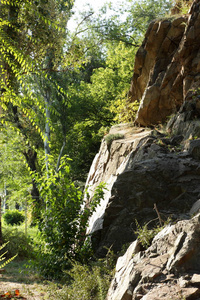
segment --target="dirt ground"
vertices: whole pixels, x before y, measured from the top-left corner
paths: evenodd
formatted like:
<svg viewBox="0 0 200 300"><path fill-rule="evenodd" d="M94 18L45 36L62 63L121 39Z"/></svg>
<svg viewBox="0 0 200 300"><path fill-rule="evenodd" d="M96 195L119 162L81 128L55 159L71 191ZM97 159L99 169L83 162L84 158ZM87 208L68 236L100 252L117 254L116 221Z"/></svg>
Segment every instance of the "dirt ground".
<svg viewBox="0 0 200 300"><path fill-rule="evenodd" d="M12 262L3 269L0 270L0 298L7 299L35 300L44 300L57 299L57 293L59 290L56 284L51 283L46 281L42 281L42 279L35 273L31 270L27 270L24 266L24 262ZM19 290L19 296L17 294Z"/></svg>
<svg viewBox="0 0 200 300"><path fill-rule="evenodd" d="M38 284L37 286L29 284L25 284L8 281L9 282L2 282L1 280L0 285L0 296L6 299L6 296L4 297L1 296L4 295L7 293L11 294L11 296L7 296L8 299L20 299L35 300L48 299L47 294L44 292L42 292L38 291ZM19 291L20 296L15 296L17 297L12 296L13 293L14 295L16 290L20 290Z"/></svg>

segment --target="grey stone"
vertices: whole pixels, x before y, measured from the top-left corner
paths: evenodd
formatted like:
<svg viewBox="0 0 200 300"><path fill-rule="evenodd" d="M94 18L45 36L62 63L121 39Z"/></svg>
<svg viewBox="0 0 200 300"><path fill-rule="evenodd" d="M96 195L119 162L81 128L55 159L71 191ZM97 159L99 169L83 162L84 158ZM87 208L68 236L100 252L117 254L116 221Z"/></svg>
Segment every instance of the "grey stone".
<svg viewBox="0 0 200 300"><path fill-rule="evenodd" d="M195 202L190 210L190 215L192 215L196 213L200 210L200 199Z"/></svg>
<svg viewBox="0 0 200 300"><path fill-rule="evenodd" d="M200 275L195 272L200 270L200 245L199 241L200 231L200 213L192 219L180 221L173 225L169 225L165 228L153 239L152 244L147 250L143 251L141 255L137 254L133 257L130 255L131 249L135 249L136 241L132 244L122 258L118 262L115 275L108 292L106 300L119 300L126 299L127 295L133 294L131 299L161 300L162 299L198 299L200 294ZM158 257L151 257L152 251L155 255L155 248Z"/></svg>

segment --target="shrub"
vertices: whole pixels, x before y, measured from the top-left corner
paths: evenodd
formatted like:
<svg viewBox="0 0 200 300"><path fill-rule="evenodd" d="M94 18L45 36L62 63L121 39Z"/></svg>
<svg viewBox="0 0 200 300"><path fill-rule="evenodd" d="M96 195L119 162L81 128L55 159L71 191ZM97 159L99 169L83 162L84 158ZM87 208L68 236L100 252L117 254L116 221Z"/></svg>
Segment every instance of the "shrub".
<svg viewBox="0 0 200 300"><path fill-rule="evenodd" d="M40 195L46 203L45 208L41 209L41 218L39 221L39 228L43 242L41 245L38 266L42 273L49 278L53 277L57 279L71 264L71 260L77 260L82 262L90 258L91 253L88 241L85 244L86 234L86 230L89 218L99 204L104 195L105 184L101 183L96 189L93 199L89 206L87 206L81 190L75 186L71 179L70 169L68 163L69 159L67 156L62 156L58 173L53 167L49 171L48 176L44 175L40 177L36 178L36 180L40 189Z"/></svg>
<svg viewBox="0 0 200 300"><path fill-rule="evenodd" d="M5 221L7 225L19 225L24 222L25 218L23 214L24 213L22 213L17 210L7 210L5 214L3 216Z"/></svg>
<svg viewBox="0 0 200 300"><path fill-rule="evenodd" d="M112 278L114 273L114 265L109 263L114 260L113 253L109 253L105 259L100 259L89 264L82 264L74 262L71 270L66 273L68 280L71 278L71 282L62 290L63 298L61 294L59 295L59 299L66 299L71 300L76 299L89 300L87 299L100 300L105 300L106 296Z"/></svg>
<svg viewBox="0 0 200 300"><path fill-rule="evenodd" d="M110 282L114 274L114 269L111 269L107 263L107 259L99 259L101 260L94 261L88 265L75 262L72 262L72 266L71 269L65 272L65 276L62 281L56 283L55 281L53 282L48 281L48 299L71 300L77 299L86 300L105 300L110 283ZM60 284L65 283L62 285Z"/></svg>
<svg viewBox="0 0 200 300"><path fill-rule="evenodd" d="M32 239L28 236L27 236L22 232L21 232L16 228L3 228L3 239L4 243L7 243L6 248L8 252L7 256L10 257L15 256L13 255L18 254L18 258L33 258L34 256L34 247Z"/></svg>

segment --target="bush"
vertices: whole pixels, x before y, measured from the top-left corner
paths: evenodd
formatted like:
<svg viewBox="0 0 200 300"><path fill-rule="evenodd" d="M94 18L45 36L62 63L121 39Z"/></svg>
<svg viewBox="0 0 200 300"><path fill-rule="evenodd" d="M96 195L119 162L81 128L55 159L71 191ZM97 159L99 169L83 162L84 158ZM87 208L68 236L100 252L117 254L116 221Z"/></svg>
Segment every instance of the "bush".
<svg viewBox="0 0 200 300"><path fill-rule="evenodd" d="M104 259L100 259L89 264L82 264L74 262L72 267L70 271L66 272L66 280L68 283L62 292L63 296L60 294L58 299L66 299L71 300L76 299L89 300L104 300L106 297L108 289L114 273L114 267L112 263L111 263L115 258L113 253L108 252L108 256ZM70 282L68 281L70 277Z"/></svg>
<svg viewBox="0 0 200 300"><path fill-rule="evenodd" d="M54 168L49 169L48 178L45 173L43 176L36 178L40 191L40 195L46 202L46 206L48 209L44 208L41 212L41 218L39 221L39 229L41 233L41 238L45 244L41 244L40 252L41 252L39 260L42 258L42 262L39 261L39 267L43 274L49 278L57 278L71 265L70 261L75 260L83 262L90 258L91 253L90 244L85 242L86 237L86 230L89 218L96 209L104 195L105 184L101 183L96 189L92 201L89 206L85 205L85 200L80 189L75 186L71 179L70 169L68 163L69 159L67 156L63 156L60 163L59 172L55 172Z"/></svg>
<svg viewBox="0 0 200 300"><path fill-rule="evenodd" d="M3 228L3 239L4 243L9 243L6 245L6 249L8 252L7 256L10 257L15 256L13 255L18 254L17 258L23 258L21 259L28 258L33 258L34 256L34 247L32 239L28 236L27 236L16 228Z"/></svg>
<svg viewBox="0 0 200 300"><path fill-rule="evenodd" d="M7 225L19 225L24 222L25 218L23 214L17 210L7 210L5 214L3 216L5 221Z"/></svg>
<svg viewBox="0 0 200 300"><path fill-rule="evenodd" d="M99 259L101 260L94 261L89 264L83 264L76 262L71 262L71 269L65 272L64 277L59 281L48 281L48 299L71 300L77 299L86 300L105 300L109 286L114 274L114 267L109 265L107 259Z"/></svg>

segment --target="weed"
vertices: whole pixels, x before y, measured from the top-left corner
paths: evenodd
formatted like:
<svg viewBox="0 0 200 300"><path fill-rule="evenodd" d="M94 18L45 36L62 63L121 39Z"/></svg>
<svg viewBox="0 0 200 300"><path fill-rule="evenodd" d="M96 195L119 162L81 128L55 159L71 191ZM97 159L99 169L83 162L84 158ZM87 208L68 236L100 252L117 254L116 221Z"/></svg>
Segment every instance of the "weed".
<svg viewBox="0 0 200 300"><path fill-rule="evenodd" d="M135 235L136 233L138 239L144 248L147 249L150 245L154 237L168 224L169 224L170 220L169 218L168 220L163 223L163 226L159 225L151 229L148 229L148 225L151 221L147 223L142 226L141 227L136 219L135 221L137 229L135 232Z"/></svg>
<svg viewBox="0 0 200 300"><path fill-rule="evenodd" d="M119 133L115 134L109 134L105 136L105 140L107 144L108 147L111 145L112 141L120 139L123 139L124 137L124 135Z"/></svg>

